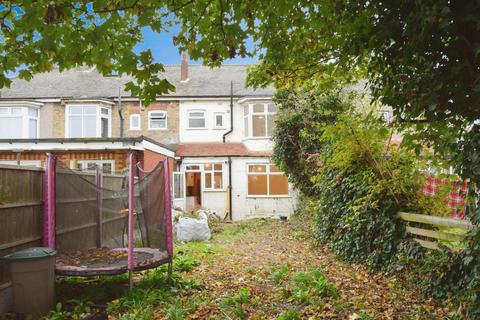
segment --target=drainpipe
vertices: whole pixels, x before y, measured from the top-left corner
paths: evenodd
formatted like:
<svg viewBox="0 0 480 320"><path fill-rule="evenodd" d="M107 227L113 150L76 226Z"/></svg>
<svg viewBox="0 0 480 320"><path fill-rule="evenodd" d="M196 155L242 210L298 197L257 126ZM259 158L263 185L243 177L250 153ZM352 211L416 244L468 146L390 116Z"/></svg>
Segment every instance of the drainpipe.
<svg viewBox="0 0 480 320"><path fill-rule="evenodd" d="M223 142L224 144L226 141L226 136L230 134L233 130L233 81L231 81L230 99L230 130L228 131L222 136Z"/></svg>
<svg viewBox="0 0 480 320"><path fill-rule="evenodd" d="M120 138L123 138L124 132L124 120L122 107L121 92L121 87L119 87L118 94L118 112L120 120Z"/></svg>
<svg viewBox="0 0 480 320"><path fill-rule="evenodd" d="M228 188L229 196L229 219L231 222L232 218L232 206L233 208L232 202L233 198L232 193L232 163L231 156L229 156L228 158L228 162L229 184ZM233 132L233 81L231 81L230 100L230 130L223 134L222 138L224 144L226 141L226 136Z"/></svg>

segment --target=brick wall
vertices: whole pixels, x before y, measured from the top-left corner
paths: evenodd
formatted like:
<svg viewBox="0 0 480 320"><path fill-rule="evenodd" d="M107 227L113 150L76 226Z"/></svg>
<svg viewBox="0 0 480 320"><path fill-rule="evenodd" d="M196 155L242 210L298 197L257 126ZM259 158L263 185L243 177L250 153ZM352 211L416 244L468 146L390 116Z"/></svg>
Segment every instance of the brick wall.
<svg viewBox="0 0 480 320"><path fill-rule="evenodd" d="M124 137L134 137L143 135L165 144L175 143L179 143L179 102L167 101L165 102L157 102L147 107L141 108L140 107L138 102L123 102L125 123L124 126ZM158 110L167 111L167 130L148 130L148 111ZM130 114L140 114L141 122L141 130L130 130ZM114 125L119 126L119 123Z"/></svg>

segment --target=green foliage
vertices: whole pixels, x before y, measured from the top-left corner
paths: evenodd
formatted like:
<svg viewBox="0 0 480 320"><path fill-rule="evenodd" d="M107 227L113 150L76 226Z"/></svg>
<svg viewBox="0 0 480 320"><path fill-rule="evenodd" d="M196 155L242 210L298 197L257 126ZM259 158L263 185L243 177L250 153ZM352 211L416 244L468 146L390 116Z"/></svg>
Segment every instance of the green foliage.
<svg viewBox="0 0 480 320"><path fill-rule="evenodd" d="M404 238L404 226L396 216L398 210L407 210L422 211L423 207L432 203L419 195L421 177L416 171L417 159L414 153L387 145L391 131L381 123L374 112L368 113L366 107L364 112L355 111L351 97L341 93L329 92L325 93L300 90L280 91L276 98L277 102L281 104L276 123L274 158L297 188L312 199L316 213L316 235L318 239L329 244L333 250L347 260L365 263L373 268L387 267L395 258L399 245Z"/></svg>
<svg viewBox="0 0 480 320"><path fill-rule="evenodd" d="M321 302L323 298L329 298L338 299L338 292L335 285L327 280L324 274L318 270L314 269L307 272L301 272L292 276L289 291L290 298L294 301L300 304L316 304Z"/></svg>
<svg viewBox="0 0 480 320"><path fill-rule="evenodd" d="M306 195L315 195L318 190L316 183L312 178L317 169L316 159L322 148L322 134L326 126L336 121L336 117L346 111L352 109L352 104L339 93L327 94L323 90L310 91L304 89L300 90L282 90L277 93L274 99L279 109L275 122L277 129L273 139L275 143L274 148L273 159L287 175L296 188Z"/></svg>
<svg viewBox="0 0 480 320"><path fill-rule="evenodd" d="M288 265L286 264L282 264L279 268L273 267L272 266L271 273L270 273L272 278L277 284L282 282L287 276L289 271L288 269Z"/></svg>
<svg viewBox="0 0 480 320"><path fill-rule="evenodd" d="M221 299L220 304L220 309L228 315L234 316L240 319L247 319L247 314L245 308L251 301L251 294L250 289L246 288L241 288L237 294L233 296L225 296Z"/></svg>
<svg viewBox="0 0 480 320"><path fill-rule="evenodd" d="M189 257L179 256L177 255L175 259L173 264L176 271L183 272L188 272L190 271L200 264L201 263L197 260L193 258Z"/></svg>
<svg viewBox="0 0 480 320"><path fill-rule="evenodd" d="M277 320L299 320L301 319L299 313L294 309L290 309L283 313L277 317Z"/></svg>
<svg viewBox="0 0 480 320"><path fill-rule="evenodd" d="M188 310L181 305L182 304L178 303L178 302L168 307L166 311L167 319L170 320L181 320L185 318L188 314Z"/></svg>

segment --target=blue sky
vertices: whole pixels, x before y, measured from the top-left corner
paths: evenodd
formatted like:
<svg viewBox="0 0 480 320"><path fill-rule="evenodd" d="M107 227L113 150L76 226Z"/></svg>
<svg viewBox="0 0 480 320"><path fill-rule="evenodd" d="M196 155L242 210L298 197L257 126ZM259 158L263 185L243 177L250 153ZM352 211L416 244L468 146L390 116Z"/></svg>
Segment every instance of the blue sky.
<svg viewBox="0 0 480 320"><path fill-rule="evenodd" d="M154 32L148 28L143 30L144 38L144 43L137 45L136 49L140 51L142 50L151 49L156 61L165 64L180 64L181 58L177 48L173 44L172 38L176 32L174 27L171 32L165 32L160 34ZM249 64L254 63L258 60L255 58L236 58L234 59L226 60L224 64ZM201 64L201 61L190 61L191 64Z"/></svg>

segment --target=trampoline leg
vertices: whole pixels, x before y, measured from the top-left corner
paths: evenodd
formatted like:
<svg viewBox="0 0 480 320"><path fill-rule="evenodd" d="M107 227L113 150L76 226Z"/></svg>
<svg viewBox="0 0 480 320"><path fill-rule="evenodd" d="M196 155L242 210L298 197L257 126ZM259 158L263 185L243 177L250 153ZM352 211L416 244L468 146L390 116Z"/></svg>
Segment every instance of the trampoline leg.
<svg viewBox="0 0 480 320"><path fill-rule="evenodd" d="M173 285L173 276L172 278L173 270L173 263L171 260L168 264L168 270L167 268L168 276L168 280L170 285Z"/></svg>
<svg viewBox="0 0 480 320"><path fill-rule="evenodd" d="M129 290L131 291L133 288L133 275L132 270L129 270Z"/></svg>

